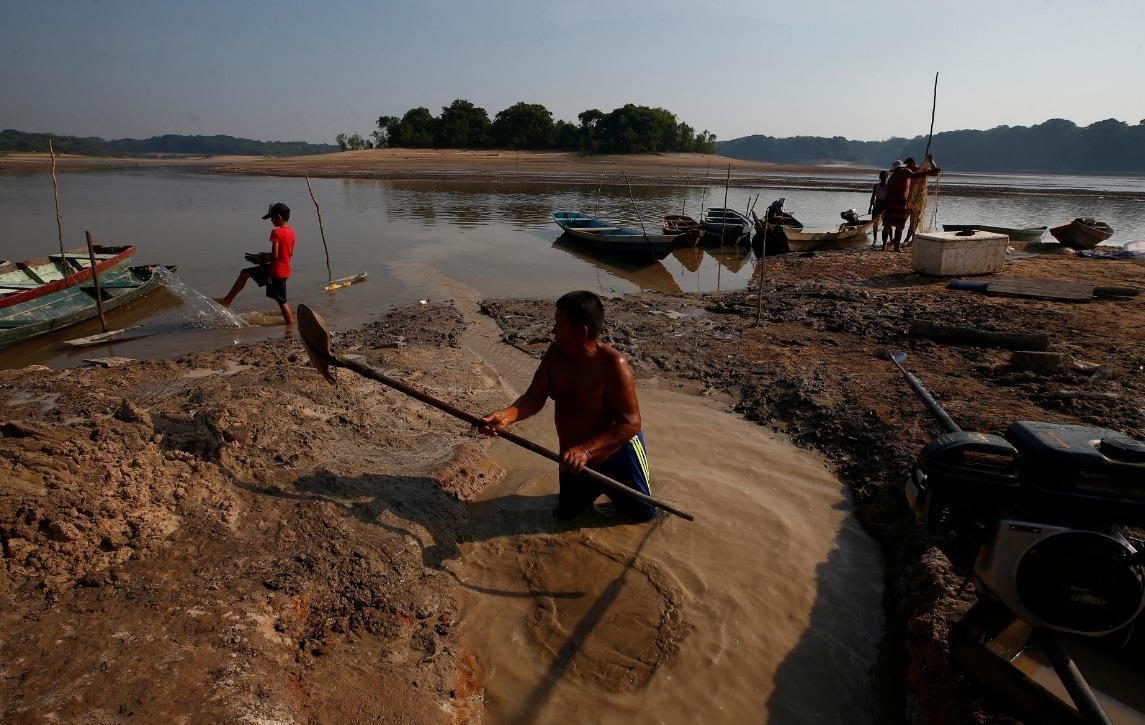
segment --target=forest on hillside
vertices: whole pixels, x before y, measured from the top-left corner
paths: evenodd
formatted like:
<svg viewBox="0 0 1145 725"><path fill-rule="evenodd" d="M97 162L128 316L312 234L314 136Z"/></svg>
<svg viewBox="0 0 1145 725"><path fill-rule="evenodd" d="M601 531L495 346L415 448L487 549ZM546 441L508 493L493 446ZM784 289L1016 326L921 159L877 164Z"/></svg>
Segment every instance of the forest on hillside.
<svg viewBox="0 0 1145 725"><path fill-rule="evenodd" d="M49 137L56 152L95 156L178 155L232 155L291 156L326 153L336 150L337 146L300 142L271 142L220 135L207 136L170 134L142 139L127 138L111 140L94 137L64 136L46 133L30 133L10 129L0 131L0 152L47 152Z"/></svg>
<svg viewBox="0 0 1145 725"><path fill-rule="evenodd" d="M996 172L1105 173L1145 174L1145 119L1134 126L1112 118L1083 127L1065 119L1052 119L1033 126L1001 126L987 130L960 130L935 133L930 149L945 170ZM755 135L716 143L716 153L734 158L782 163L850 163L885 168L895 160L911 156L921 160L928 139L925 135L912 138L893 138L882 141L860 141L837 137L802 136L783 138Z"/></svg>

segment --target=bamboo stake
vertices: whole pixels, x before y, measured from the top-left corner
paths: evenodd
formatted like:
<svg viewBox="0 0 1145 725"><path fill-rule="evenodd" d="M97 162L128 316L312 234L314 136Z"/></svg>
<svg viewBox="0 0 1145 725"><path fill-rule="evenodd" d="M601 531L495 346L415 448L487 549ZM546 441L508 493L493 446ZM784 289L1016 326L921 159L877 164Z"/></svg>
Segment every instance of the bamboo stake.
<svg viewBox="0 0 1145 725"><path fill-rule="evenodd" d="M65 286L67 277L70 276L66 273L67 267L67 261L64 247L60 206L60 195L56 171L56 157L50 136L48 142L51 159L51 176L53 187L55 203L55 209L59 246L62 261L65 271Z"/></svg>
<svg viewBox="0 0 1145 725"><path fill-rule="evenodd" d="M685 186L683 200L681 210L681 215L685 215L688 187L689 189L689 177L685 176Z"/></svg>
<svg viewBox="0 0 1145 725"><path fill-rule="evenodd" d="M312 189L309 179L308 174L304 174L304 176L309 193L316 209L320 230L320 234L324 247L326 262L326 267L328 275L328 285L333 283L328 246L325 236L324 231L323 221L319 205Z"/></svg>
<svg viewBox="0 0 1145 725"><path fill-rule="evenodd" d="M92 280L95 288L95 296L98 314L103 332L108 332L108 327L104 313L101 289L98 276L92 236L90 231L85 231L85 235L91 269ZM62 260L66 270L67 259L65 255Z"/></svg>
<svg viewBox="0 0 1145 725"><path fill-rule="evenodd" d="M766 248L768 227L769 225L765 216L760 253L756 266L757 272L759 276L759 282L757 290L757 305L756 316L754 326L758 326L760 324L762 309L763 275L764 272L763 263L766 257Z"/></svg>
<svg viewBox="0 0 1145 725"><path fill-rule="evenodd" d="M706 192L708 185L710 166L711 161L709 157L707 162L707 166L705 171L704 184L701 203L701 219L704 213L705 209Z"/></svg>
<svg viewBox="0 0 1145 725"><path fill-rule="evenodd" d="M724 238L726 226L727 212L727 200L730 183L730 173L731 165L729 161L726 182L725 181L724 210L721 217L720 248L724 246L725 239Z"/></svg>
<svg viewBox="0 0 1145 725"><path fill-rule="evenodd" d="M654 261L655 261L655 251L649 239L644 226L640 212L635 203L631 185L625 172L622 171L622 176L624 177L628 190L632 206L635 213L640 224L643 236L646 243L648 245Z"/></svg>
<svg viewBox="0 0 1145 725"><path fill-rule="evenodd" d="M598 184L598 189L596 195L596 207L594 211L594 218L599 218L599 212L600 196L603 179L605 174L602 170Z"/></svg>

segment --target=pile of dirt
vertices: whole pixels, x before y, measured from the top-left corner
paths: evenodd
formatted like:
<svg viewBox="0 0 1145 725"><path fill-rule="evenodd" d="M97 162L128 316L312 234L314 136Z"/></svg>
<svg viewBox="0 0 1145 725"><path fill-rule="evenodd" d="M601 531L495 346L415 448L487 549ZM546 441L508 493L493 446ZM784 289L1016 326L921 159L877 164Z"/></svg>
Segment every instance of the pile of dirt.
<svg viewBox="0 0 1145 725"><path fill-rule="evenodd" d="M459 638L457 583L442 564L466 526L466 500L503 475L467 426L395 392L341 370L334 388L312 371L298 341L287 339L243 348L103 369L26 369L0 373L0 541L3 547L0 589L8 603L0 617L0 646L7 656L0 683L0 718L7 722L116 719L287 722L310 718L334 721L386 718L423 722L479 719L483 694L474 659ZM501 385L476 360L448 343L461 333L460 316L448 305L423 305L398 311L385 321L336 339L336 347L461 406L484 410L503 400Z"/></svg>
<svg viewBox="0 0 1145 725"><path fill-rule="evenodd" d="M915 454L940 431L886 357L890 350L910 351L909 366L965 429L1002 433L1012 420L1045 420L1103 426L1145 440L1145 304L1138 298L1078 304L1000 297L948 290L942 282L910 273L908 254L824 253L771 258L763 262L762 300L753 289L720 295L634 294L606 302L606 339L626 355L638 375L672 378L733 395L736 409L747 418L783 431L796 444L824 453L852 492L865 527L882 544L886 562L887 631L876 678L885 721L921 719L930 722L1005 721L1004 707L975 688L951 665L948 642L949 626L975 601L975 591L941 551L926 542L901 492ZM1011 368L1009 350L949 346L910 336L909 326L915 319L996 331L1049 333L1051 347L1071 363L1054 373L1037 373ZM1145 288L1145 265L1054 256L1025 258L1008 263L1006 275L1069 279L1107 286ZM506 341L537 355L551 339L552 302L543 300L487 300L482 308L500 323Z"/></svg>

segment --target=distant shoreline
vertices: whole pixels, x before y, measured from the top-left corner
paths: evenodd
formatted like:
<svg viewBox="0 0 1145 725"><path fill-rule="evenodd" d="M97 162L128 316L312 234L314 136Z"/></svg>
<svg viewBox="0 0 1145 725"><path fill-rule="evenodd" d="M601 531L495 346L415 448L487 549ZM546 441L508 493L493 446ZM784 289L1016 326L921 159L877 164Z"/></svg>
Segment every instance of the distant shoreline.
<svg viewBox="0 0 1145 725"><path fill-rule="evenodd" d="M331 178L354 178L392 180L430 180L586 184L600 183L602 173L607 184L623 183L623 174L636 185L701 186L706 174L708 186L721 186L731 166L731 185L845 191L867 190L877 177L878 168L838 164L785 164L734 159L712 154L678 153L626 155L585 155L571 152L431 149L378 149L293 157L199 156L154 158L138 157L98 157L67 155L58 156L58 170L65 172L116 169L177 168L231 175ZM1042 188L1019 185L983 183L983 178L1004 179L1008 176L1085 176L1081 174L1059 174L969 172L944 174L943 193L954 195L1067 195L1145 198L1145 190L1098 190L1090 188ZM13 153L0 156L0 174L47 172L51 162L44 153Z"/></svg>

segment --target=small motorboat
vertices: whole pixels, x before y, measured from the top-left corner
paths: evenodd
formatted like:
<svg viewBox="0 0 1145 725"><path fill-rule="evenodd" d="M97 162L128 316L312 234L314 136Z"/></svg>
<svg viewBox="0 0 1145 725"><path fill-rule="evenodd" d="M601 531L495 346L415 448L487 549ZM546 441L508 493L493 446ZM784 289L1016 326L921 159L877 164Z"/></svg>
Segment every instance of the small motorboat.
<svg viewBox="0 0 1145 725"><path fill-rule="evenodd" d="M1114 230L1107 224L1090 218L1077 218L1070 222L1050 229L1051 235L1064 245L1077 249L1090 249L1107 240L1114 234Z"/></svg>
<svg viewBox="0 0 1145 725"><path fill-rule="evenodd" d="M751 221L745 216L734 210L725 208L708 208L701 216L699 224L705 233L702 243L703 246L731 246L744 242L749 238L752 227Z"/></svg>
<svg viewBox="0 0 1145 725"><path fill-rule="evenodd" d="M699 223L693 218L684 214L667 214L662 217L662 230L664 234L673 235L695 230L700 228Z"/></svg>
<svg viewBox="0 0 1145 725"><path fill-rule="evenodd" d="M1045 226L1016 228L988 225L956 224L943 224L944 231L955 232L973 230L989 232L1006 235L1012 241L1033 243L1040 242L1049 227Z"/></svg>
<svg viewBox="0 0 1145 725"><path fill-rule="evenodd" d="M611 254L638 257L642 256L658 260L664 259L675 249L693 246L704 233L699 229L677 234L647 234L642 230L611 224L578 211L559 211L552 214L553 219L569 237L588 247Z"/></svg>

